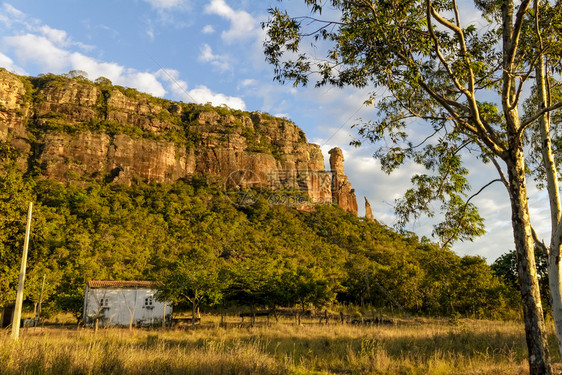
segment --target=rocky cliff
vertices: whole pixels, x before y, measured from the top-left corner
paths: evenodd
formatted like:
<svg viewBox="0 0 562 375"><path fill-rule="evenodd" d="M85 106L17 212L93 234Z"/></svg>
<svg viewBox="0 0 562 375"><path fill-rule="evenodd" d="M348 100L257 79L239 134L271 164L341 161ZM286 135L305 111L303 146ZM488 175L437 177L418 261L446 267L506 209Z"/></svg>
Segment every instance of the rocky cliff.
<svg viewBox="0 0 562 375"><path fill-rule="evenodd" d="M152 97L135 90L112 85L106 78L91 82L80 76L74 78L50 75L34 78L18 76L0 69L0 140L9 143L19 151L21 167L37 166L43 176L63 182L75 180L103 179L108 182L130 184L137 180L171 183L179 179L208 178L224 183L226 188L236 191L259 187L268 191L296 191L306 195L312 203L334 202L349 211L357 214L356 198L343 169L341 149L334 149L330 159L332 171L325 171L323 156L319 146L307 142L305 135L295 124L287 120L256 112L249 113L221 107L180 103Z"/></svg>

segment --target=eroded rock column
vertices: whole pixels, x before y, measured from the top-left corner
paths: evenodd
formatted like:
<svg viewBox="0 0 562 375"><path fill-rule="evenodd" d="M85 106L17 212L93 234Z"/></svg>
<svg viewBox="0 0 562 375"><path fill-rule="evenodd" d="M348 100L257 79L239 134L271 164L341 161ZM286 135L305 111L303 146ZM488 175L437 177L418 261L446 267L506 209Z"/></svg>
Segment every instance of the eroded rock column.
<svg viewBox="0 0 562 375"><path fill-rule="evenodd" d="M336 147L329 151L330 157L330 166L332 173L332 198L334 202L347 211L357 215L358 211L357 201L356 199L355 190L351 188L351 185L345 173L343 163L344 160L342 150Z"/></svg>

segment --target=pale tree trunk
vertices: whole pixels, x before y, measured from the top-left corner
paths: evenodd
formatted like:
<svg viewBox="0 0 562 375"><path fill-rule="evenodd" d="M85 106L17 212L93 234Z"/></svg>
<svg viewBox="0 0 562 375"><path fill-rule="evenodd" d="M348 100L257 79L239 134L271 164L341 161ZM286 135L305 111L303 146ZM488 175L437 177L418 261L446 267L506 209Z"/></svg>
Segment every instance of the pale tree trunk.
<svg viewBox="0 0 562 375"><path fill-rule="evenodd" d="M512 133L509 137L510 150L509 157L506 161L508 169L509 188L512 212L512 223L517 256L518 272L522 299L530 374L552 374L547 343L546 332L540 295L534 255L534 242L532 237L526 186L524 156L520 136Z"/></svg>
<svg viewBox="0 0 562 375"><path fill-rule="evenodd" d="M560 263L560 240L556 240L557 244L553 243L551 244L548 261L548 269L549 285L551 297L551 306L555 329L558 342L559 351L562 356L562 296L561 292L562 286L562 281ZM558 255L552 256L554 246L557 254Z"/></svg>
<svg viewBox="0 0 562 375"><path fill-rule="evenodd" d="M520 34L521 18L530 4L529 0L520 2L514 24L514 0L503 0L501 4L502 20L502 53L503 51L502 103L508 139L508 149L503 157L508 169L508 185L512 212L512 222L517 258L518 275L521 291L530 375L552 374L547 343L546 332L540 295L534 255L534 244L529 214L525 169L525 163L522 140L523 136L517 110L517 88L515 79L517 68L515 63ZM518 29L514 28L517 22Z"/></svg>
<svg viewBox="0 0 562 375"><path fill-rule="evenodd" d="M557 171L552 148L552 143L550 135L550 117L546 114L539 119L539 124L541 136L542 162L545 171L551 216L551 233L550 246L548 250L548 269L549 285L551 297L551 305L556 334L558 341L559 351L562 357L562 281L560 263L560 252L562 238L561 215L561 208L558 178ZM544 62L544 58L542 55L539 60L540 66L537 67L537 83L538 89L539 109L545 108L548 102L546 91L546 78Z"/></svg>
<svg viewBox="0 0 562 375"><path fill-rule="evenodd" d="M559 351L562 357L562 281L560 263L560 250L562 238L561 215L561 206L557 170L552 147L550 115L546 113L539 118L539 125L541 140L542 166L544 167L551 215L551 235L550 248L548 249L544 245L544 250L548 250L548 274L551 299L552 314L557 338ZM547 88L548 74L547 74L545 57L542 53L543 46L539 23L539 0L534 0L535 24L540 49L541 49L536 68L536 76L538 107L539 111L543 110L550 105L550 99Z"/></svg>

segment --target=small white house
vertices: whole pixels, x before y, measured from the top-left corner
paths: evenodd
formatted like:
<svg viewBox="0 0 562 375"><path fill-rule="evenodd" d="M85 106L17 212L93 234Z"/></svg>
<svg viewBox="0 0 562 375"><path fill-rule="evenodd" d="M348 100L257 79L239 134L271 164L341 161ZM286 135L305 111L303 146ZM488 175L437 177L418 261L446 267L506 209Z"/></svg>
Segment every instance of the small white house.
<svg viewBox="0 0 562 375"><path fill-rule="evenodd" d="M157 301L155 297L157 290L154 282L148 281L88 281L86 287L83 312L84 321L85 325L93 325L97 318L99 326L155 325L162 325L163 319L167 322L171 322L172 310L172 303Z"/></svg>

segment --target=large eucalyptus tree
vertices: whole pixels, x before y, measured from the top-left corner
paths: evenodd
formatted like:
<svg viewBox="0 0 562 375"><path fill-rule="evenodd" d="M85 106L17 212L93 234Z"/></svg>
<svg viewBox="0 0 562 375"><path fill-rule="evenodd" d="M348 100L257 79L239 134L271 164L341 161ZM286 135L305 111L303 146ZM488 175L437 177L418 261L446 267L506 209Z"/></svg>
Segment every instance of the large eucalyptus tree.
<svg viewBox="0 0 562 375"><path fill-rule="evenodd" d="M517 257L531 374L551 374L544 321L537 279L534 254L536 235L530 220L527 187L527 172L537 172L537 178L544 178L551 203L552 233L549 255L553 309L558 337L562 338L562 303L560 295L560 249L562 226L558 182L557 133L550 125L550 114L562 107L562 103L550 100L549 93L560 81L560 6L551 2L534 3L530 0L477 0L473 2L452 0L304 0L310 11L309 15L295 17L280 9L270 9L270 19L263 24L268 36L264 44L266 58L274 67L277 81L305 85L312 81L317 85L350 86L373 89L370 102L378 107L378 119L360 125L360 134L380 147L374 155L379 157L385 171L390 172L410 160L425 166L427 173L413 176L413 186L395 208L402 224L422 214L434 215L429 202L440 200L444 221L435 227L435 233L446 246L453 241L468 239L484 232L483 220L471 200L473 195L467 180L467 162L470 158L494 165L499 175L483 186L477 193L494 182L504 183L511 202L513 231ZM522 114L523 101L535 86L536 106L528 105L526 115ZM530 158L533 141L538 142L539 148ZM537 169L528 169L531 159L539 164ZM321 60L317 56L323 49L326 53ZM418 139L408 138L415 132Z"/></svg>

